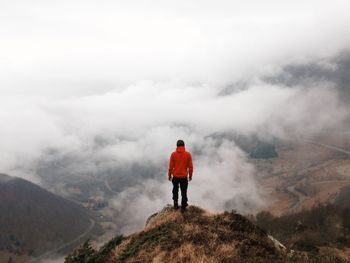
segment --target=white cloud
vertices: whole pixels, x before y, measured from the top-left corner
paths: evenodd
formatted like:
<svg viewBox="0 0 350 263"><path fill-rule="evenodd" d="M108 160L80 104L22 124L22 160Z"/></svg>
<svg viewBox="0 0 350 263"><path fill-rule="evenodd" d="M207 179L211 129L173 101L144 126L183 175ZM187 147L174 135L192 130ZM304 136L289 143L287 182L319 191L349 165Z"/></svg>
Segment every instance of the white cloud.
<svg viewBox="0 0 350 263"><path fill-rule="evenodd" d="M5 64L7 74L0 79L0 89L10 93L39 93L48 96L68 96L104 92L112 87L119 87L126 83L133 83L143 79L160 80L182 80L190 82L228 83L244 75L251 76L272 64L298 60L307 60L317 57L331 55L349 46L350 38L348 33L349 17L346 11L350 8L348 1L341 0L331 1L270 1L220 1L219 3L210 1L182 1L170 2L154 1L150 2L134 1L121 2L117 1L62 1L55 3L51 1L15 1L4 3L0 13L0 31L1 35L0 50L0 64Z"/></svg>
<svg viewBox="0 0 350 263"><path fill-rule="evenodd" d="M195 169L193 180L189 183L188 196L190 204L198 205L210 210L219 211L230 209L235 209L240 212L250 213L265 204L255 183L255 171L253 166L247 163L246 156L233 143L225 142L218 147L212 139L201 140L201 145L203 153L194 159ZM166 180L165 176L160 180L156 180L152 179L142 180L134 186L123 191L113 200L113 204L118 211L117 223L122 226L120 230L123 233L130 233L136 231L145 223L148 216L159 210L167 203L172 203L171 194L171 190L172 184Z"/></svg>
<svg viewBox="0 0 350 263"><path fill-rule="evenodd" d="M203 149L196 162L196 178L193 183L193 202L215 209L223 209L229 206L242 209L254 199L259 206L258 190L254 185L254 170L236 146L227 142L216 147L208 142L207 136L219 132L229 132L249 135L258 133L263 135L281 137L297 133L302 134L341 126L348 113L348 108L339 102L338 94L332 83L305 83L292 89L279 84L273 85L260 80L261 75L280 73L281 66L294 62L319 62L321 57L325 67L337 69L333 64L327 64L327 58L349 47L350 41L348 12L350 5L346 0L326 1L219 1L178 1L174 2L154 1L57 1L14 1L1 3L0 14L0 93L0 118L3 124L0 130L0 142L2 153L0 163L1 171L40 182L36 174L39 161L53 156L47 156L47 149L56 149L61 155L74 156L80 161L65 168L100 173L137 163L148 163L156 173L153 178L133 185L121 193L118 202L129 195L133 196L133 207L145 206L144 213L125 229L139 225L143 217L163 204L168 190L163 177L169 156L177 139L182 137L190 147ZM246 83L245 87L220 96L224 87L238 81ZM223 180L216 180L211 173L215 173ZM140 190L140 195L133 195Z"/></svg>

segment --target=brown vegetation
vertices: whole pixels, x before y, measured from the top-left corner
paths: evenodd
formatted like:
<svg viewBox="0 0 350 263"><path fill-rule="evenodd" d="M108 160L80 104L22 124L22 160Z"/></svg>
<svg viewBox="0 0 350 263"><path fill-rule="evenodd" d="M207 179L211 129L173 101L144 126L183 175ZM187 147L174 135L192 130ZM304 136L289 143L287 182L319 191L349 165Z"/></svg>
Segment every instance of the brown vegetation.
<svg viewBox="0 0 350 263"><path fill-rule="evenodd" d="M256 215L255 220L256 224L260 226L287 246L293 249L301 251L306 251L315 254L327 254L340 255L345 260L350 260L350 256L346 256L348 247L350 246L350 209L329 204L327 205L318 205L309 210L304 210L297 213L288 214L278 217L274 216L268 212L261 212Z"/></svg>
<svg viewBox="0 0 350 263"><path fill-rule="evenodd" d="M114 245L105 245L104 253L94 250L85 242L85 251L88 251L84 255L84 247L77 250L66 258L66 263L79 263L82 258L91 259L83 262L90 263L102 262L109 263L156 263L160 262L177 263L183 262L222 263L228 262L247 263L269 263L273 262L300 263L318 263L346 262L330 250L324 249L317 251L304 251L290 250L266 234L264 230L234 211L217 214L213 214L191 205L185 213L180 212L167 207L150 218L143 231L124 238L119 237L118 242L113 241L109 243Z"/></svg>

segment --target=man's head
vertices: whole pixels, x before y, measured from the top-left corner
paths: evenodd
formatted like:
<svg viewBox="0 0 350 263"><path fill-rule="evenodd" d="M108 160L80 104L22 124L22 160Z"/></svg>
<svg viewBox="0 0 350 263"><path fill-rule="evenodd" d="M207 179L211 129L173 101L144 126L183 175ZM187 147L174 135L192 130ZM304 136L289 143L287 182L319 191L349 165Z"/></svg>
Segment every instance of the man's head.
<svg viewBox="0 0 350 263"><path fill-rule="evenodd" d="M185 146L185 144L183 140L178 140L177 143L177 147L184 146Z"/></svg>

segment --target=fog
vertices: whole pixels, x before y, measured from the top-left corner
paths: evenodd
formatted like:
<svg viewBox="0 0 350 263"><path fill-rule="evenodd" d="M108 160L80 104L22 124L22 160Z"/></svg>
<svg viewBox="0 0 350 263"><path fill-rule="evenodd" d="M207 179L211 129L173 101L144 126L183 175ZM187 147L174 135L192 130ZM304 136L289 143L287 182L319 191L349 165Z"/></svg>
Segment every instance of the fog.
<svg viewBox="0 0 350 263"><path fill-rule="evenodd" d="M231 140L219 134L254 136L264 139L309 136L324 130L346 129L346 122L349 118L348 87L349 58L347 49L350 43L348 1L288 1L282 2L269 0L240 2L223 0L220 4L209 1L179 1L172 3L157 1L153 3L132 1L125 3L110 1L62 1L55 3L44 1L18 1L1 3L0 16L0 118L3 124L0 130L0 143L1 147L0 172L22 177L45 186L45 177L56 177L56 181L67 174L92 175L99 179L113 178L119 188L110 202L121 213L117 221L124 222L120 231L129 232L141 227L147 217L171 201L171 185L166 176L168 160L178 138L185 140L187 149L193 153L195 171L189 190L189 202L213 210L235 209L241 212L251 213L267 204L256 182L257 172L245 153Z"/></svg>

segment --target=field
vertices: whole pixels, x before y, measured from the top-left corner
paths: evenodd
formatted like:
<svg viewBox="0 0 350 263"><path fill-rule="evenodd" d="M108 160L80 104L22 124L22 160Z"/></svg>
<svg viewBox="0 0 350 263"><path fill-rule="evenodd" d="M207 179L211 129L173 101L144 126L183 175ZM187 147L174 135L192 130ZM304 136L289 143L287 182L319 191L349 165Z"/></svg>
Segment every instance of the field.
<svg viewBox="0 0 350 263"><path fill-rule="evenodd" d="M308 209L319 203L333 203L345 187L350 186L350 153L346 152L349 147L345 135L340 139L332 136L328 141L324 137L322 141L279 141L276 146L279 157L273 159L263 160L251 159L259 172L258 177L258 182L260 189L263 193L266 203L264 210L268 210L275 215L280 215L285 213L299 211L303 209Z"/></svg>

